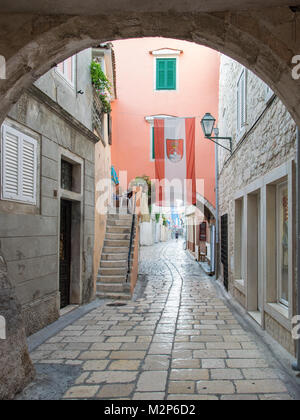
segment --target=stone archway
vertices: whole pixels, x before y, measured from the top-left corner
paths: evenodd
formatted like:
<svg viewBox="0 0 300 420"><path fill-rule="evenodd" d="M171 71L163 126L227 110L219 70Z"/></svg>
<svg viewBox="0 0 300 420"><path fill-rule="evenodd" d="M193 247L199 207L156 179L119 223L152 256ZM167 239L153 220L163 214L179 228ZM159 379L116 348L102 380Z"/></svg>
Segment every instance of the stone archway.
<svg viewBox="0 0 300 420"><path fill-rule="evenodd" d="M27 10L25 1L8 2L4 0L0 8L0 12L7 12L0 15L0 53L6 60L6 80L0 80L0 124L9 110L26 88L58 62L83 49L110 40L152 36L161 36L195 42L215 49L239 61L269 84L286 106L298 125L300 125L300 81L292 78L292 57L300 53L300 20L296 21L294 12L288 7L298 1L272 0L265 1L265 5L285 5L287 6L265 9L250 9L247 0L243 11L239 11L241 1L231 0L225 1L211 0L211 7L201 8L196 1L183 2L188 11L182 10L182 3L175 0L169 2L167 7L161 2L142 2L114 0L95 13L88 9L90 16L84 16L84 9L80 15L70 15L71 8L61 12L57 9L50 11L46 6L36 10L40 2L31 1L31 10ZM8 330L8 339L0 342L0 398L10 398L32 378L32 368L26 348L26 341L13 289L7 278L4 262L0 267L0 287L1 293L0 312L8 316L8 324L15 327ZM25 14L13 14L11 6L18 7L18 3ZM10 366L14 374L8 374L4 366ZM226 7L227 2L229 11L220 11ZM66 0L60 4L67 5L70 0Z"/></svg>
<svg viewBox="0 0 300 420"><path fill-rule="evenodd" d="M210 13L196 12L185 13L174 10L146 12L127 12L107 14L101 9L102 14L97 16L70 16L0 15L0 53L5 57L7 64L7 80L0 80L0 94L2 98L0 108L0 121L4 119L12 104L16 102L23 90L53 66L74 53L103 41L136 37L159 36L182 39L198 43L220 51L242 63L270 85L289 110L296 122L300 125L300 82L292 79L292 57L299 54L300 32L300 20L294 20L295 14L287 7L237 12L214 12Z"/></svg>

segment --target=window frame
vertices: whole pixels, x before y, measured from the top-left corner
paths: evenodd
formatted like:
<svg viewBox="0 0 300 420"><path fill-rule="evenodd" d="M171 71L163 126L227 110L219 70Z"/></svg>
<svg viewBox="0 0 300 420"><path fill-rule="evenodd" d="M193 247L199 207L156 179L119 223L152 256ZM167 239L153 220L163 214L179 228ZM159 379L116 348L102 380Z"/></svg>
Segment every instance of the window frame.
<svg viewBox="0 0 300 420"><path fill-rule="evenodd" d="M276 242L277 266L276 268L277 272L277 303L283 306L288 309L290 305L290 295L287 301L282 298L282 292L283 288L282 286L281 263L281 259L282 255L280 243L280 230L281 232L280 219L281 206L280 197L280 191L283 187L287 189L288 199L288 206L290 206L289 195L289 190L288 179L285 180L276 184ZM289 294L289 265L288 267L288 296ZM289 226L290 220L288 223L288 234L289 232ZM288 246L288 259L290 250Z"/></svg>
<svg viewBox="0 0 300 420"><path fill-rule="evenodd" d="M76 55L73 56L68 58L59 64L63 64L64 70L63 72L59 69L58 64L55 68L56 73L66 82L68 86L75 90L76 86L76 70L77 72L76 65ZM65 64L71 57L72 63L72 80L69 79L65 71Z"/></svg>
<svg viewBox="0 0 300 420"><path fill-rule="evenodd" d="M38 143L37 139L33 138L21 131L9 125L4 123L1 128L1 165L0 169L1 185L0 197L2 201L6 201L24 204L29 204L35 206L39 205L38 204ZM14 195L7 195L5 191L6 180L5 173L6 149L6 135L7 131L9 131L18 138L18 178L17 182L18 186L18 194L13 196ZM23 195L23 174L21 169L23 168L23 147L24 141L32 144L34 151L34 163L33 184L34 196L32 199Z"/></svg>
<svg viewBox="0 0 300 420"><path fill-rule="evenodd" d="M166 57L164 56L160 56L155 58L155 90L158 91L176 91L177 89L177 84L178 62L177 57L168 56ZM174 87L171 88L167 87L158 87L158 63L162 61L166 62L171 61L174 63L174 70L175 74L173 80L174 78Z"/></svg>
<svg viewBox="0 0 300 420"><path fill-rule="evenodd" d="M180 86L179 85L180 80L179 73L179 61L180 55L184 52L181 50L177 50L166 48L165 48L158 50L150 51L150 53L153 57L153 90L158 93L161 92L176 92L178 91ZM157 73L156 68L156 63L157 59L168 59L171 58L176 59L176 89L174 90L157 90L156 87L157 83L156 82Z"/></svg>

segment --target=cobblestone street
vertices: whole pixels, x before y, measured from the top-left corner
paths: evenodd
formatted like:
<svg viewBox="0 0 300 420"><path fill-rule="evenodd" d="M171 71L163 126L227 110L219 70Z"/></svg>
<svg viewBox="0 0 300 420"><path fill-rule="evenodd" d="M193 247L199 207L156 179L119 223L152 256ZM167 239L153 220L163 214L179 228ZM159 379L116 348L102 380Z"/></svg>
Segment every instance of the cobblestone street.
<svg viewBox="0 0 300 420"><path fill-rule="evenodd" d="M135 300L119 307L108 307L107 302L64 329L43 344L31 354L38 369L56 366L57 372L61 369L74 369L74 376L60 397L66 399L167 399L171 400L190 399L290 399L295 397L287 388L285 378L276 369L267 355L262 353L254 337L241 326L214 285L214 280L203 274L199 266L182 248L182 243L173 241L141 249L140 271L141 275L140 294ZM36 384L26 390L23 396L32 398L40 385Z"/></svg>

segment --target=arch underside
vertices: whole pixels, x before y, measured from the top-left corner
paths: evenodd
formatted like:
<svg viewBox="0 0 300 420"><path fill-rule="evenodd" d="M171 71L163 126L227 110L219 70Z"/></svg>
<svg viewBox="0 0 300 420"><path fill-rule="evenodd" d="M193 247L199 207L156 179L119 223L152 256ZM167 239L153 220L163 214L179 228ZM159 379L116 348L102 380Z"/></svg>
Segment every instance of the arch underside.
<svg viewBox="0 0 300 420"><path fill-rule="evenodd" d="M0 49L7 60L7 80L0 80L0 93L2 97L0 109L0 120L4 119L11 106L17 101L24 89L55 65L64 59L83 49L99 44L100 42L131 38L156 36L186 40L218 50L243 64L267 83L286 105L296 122L300 123L300 82L292 79L292 57L296 54L300 43L300 21L294 21L294 15L288 7L239 12L227 12L205 13L196 12L182 13L171 11L164 12L116 13L110 15L86 16L64 16L0 15ZM299 27L297 32L295 26Z"/></svg>

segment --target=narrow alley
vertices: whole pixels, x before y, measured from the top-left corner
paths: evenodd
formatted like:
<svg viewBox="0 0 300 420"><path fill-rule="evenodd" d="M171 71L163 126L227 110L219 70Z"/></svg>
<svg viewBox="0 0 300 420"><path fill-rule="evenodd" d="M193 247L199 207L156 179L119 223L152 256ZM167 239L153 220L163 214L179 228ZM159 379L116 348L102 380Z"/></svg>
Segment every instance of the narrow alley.
<svg viewBox="0 0 300 420"><path fill-rule="evenodd" d="M109 306L109 301L100 301L100 306L56 333L31 353L37 372L36 380L16 399L93 399L167 400L285 399L299 399L299 388L279 364L254 332L252 327L241 326L212 278L205 275L198 264L183 247L182 241L174 241L141 248L139 287L133 300L120 306Z"/></svg>

